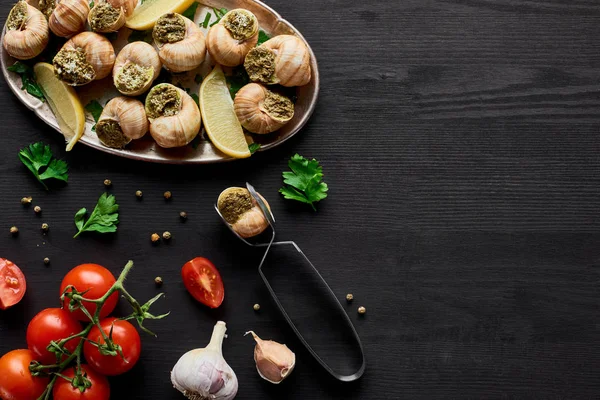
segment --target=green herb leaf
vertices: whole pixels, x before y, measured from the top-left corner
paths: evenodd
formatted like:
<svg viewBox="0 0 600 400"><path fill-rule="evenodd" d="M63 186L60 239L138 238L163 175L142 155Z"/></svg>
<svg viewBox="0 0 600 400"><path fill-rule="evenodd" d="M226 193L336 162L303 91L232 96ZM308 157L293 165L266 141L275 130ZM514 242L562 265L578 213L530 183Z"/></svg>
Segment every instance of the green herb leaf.
<svg viewBox="0 0 600 400"><path fill-rule="evenodd" d="M213 8L213 11L216 17L216 21L215 21L209 26L211 27L217 24L221 19L228 11L226 8L223 8L219 9Z"/></svg>
<svg viewBox="0 0 600 400"><path fill-rule="evenodd" d="M102 106L98 101L94 100L93 100L85 106L85 110L91 113L93 117L95 122L97 123L103 111L103 107Z"/></svg>
<svg viewBox="0 0 600 400"><path fill-rule="evenodd" d="M26 91L31 95L41 100L41 101L45 101L44 95L41 89L37 83L34 76L33 69L26 64L19 61L6 69L10 71L21 75L22 85L21 89Z"/></svg>
<svg viewBox="0 0 600 400"><path fill-rule="evenodd" d="M288 164L292 172L283 172L284 186L278 191L283 194L284 198L310 204L313 209L316 210L314 203L327 198L328 185L322 181L323 176L322 168L317 160L309 160L297 154L295 154L291 159Z"/></svg>
<svg viewBox="0 0 600 400"><path fill-rule="evenodd" d="M187 18L193 21L196 13L197 7L198 9L199 4L198 2L194 2L188 9L181 14L182 15Z"/></svg>
<svg viewBox="0 0 600 400"><path fill-rule="evenodd" d="M95 4L94 1L91 1L89 4L90 9L92 9L93 8Z"/></svg>
<svg viewBox="0 0 600 400"><path fill-rule="evenodd" d="M48 190L47 184L43 181L50 179L54 179L66 182L68 181L68 165L62 160L57 159L53 157L50 147L40 142L31 144L27 147L20 150L18 156L21 161L34 175L39 182Z"/></svg>
<svg viewBox="0 0 600 400"><path fill-rule="evenodd" d="M136 42L139 41L143 41L147 43L152 44L153 42L152 29L148 30L142 31L135 31L137 30L132 31L129 37L128 38L128 43Z"/></svg>
<svg viewBox="0 0 600 400"><path fill-rule="evenodd" d="M238 91L244 86L250 82L250 79L244 67L241 66L234 69L232 75L226 77L227 81L229 85L230 93L233 100Z"/></svg>
<svg viewBox="0 0 600 400"><path fill-rule="evenodd" d="M251 154L253 154L261 148L261 145L257 143L251 143L248 147Z"/></svg>
<svg viewBox="0 0 600 400"><path fill-rule="evenodd" d="M194 101L197 105L199 107L200 107L199 104L199 98L198 94L194 93L190 94L190 95Z"/></svg>
<svg viewBox="0 0 600 400"><path fill-rule="evenodd" d="M19 61L17 61L12 65L8 67L7 68L8 71L14 72L20 75L28 73L31 74L33 73L31 68L27 65Z"/></svg>
<svg viewBox="0 0 600 400"><path fill-rule="evenodd" d="M209 12L208 12L202 24L201 24L204 29L208 28L209 25L208 25L212 17L211 13Z"/></svg>
<svg viewBox="0 0 600 400"><path fill-rule="evenodd" d="M258 37L257 46L259 46L270 39L270 36L267 34L262 30L260 30L259 33Z"/></svg>
<svg viewBox="0 0 600 400"><path fill-rule="evenodd" d="M119 223L118 214L119 205L116 203L116 199L114 195L108 195L107 193L103 193L100 197L96 206L87 221L85 221L85 216L88 211L84 208L80 209L75 215L75 224L79 232L74 237L78 236L83 232L90 232L109 233L117 231L117 224Z"/></svg>
<svg viewBox="0 0 600 400"><path fill-rule="evenodd" d="M194 79L195 83L200 84L203 80L203 78L201 74L196 74L196 75Z"/></svg>

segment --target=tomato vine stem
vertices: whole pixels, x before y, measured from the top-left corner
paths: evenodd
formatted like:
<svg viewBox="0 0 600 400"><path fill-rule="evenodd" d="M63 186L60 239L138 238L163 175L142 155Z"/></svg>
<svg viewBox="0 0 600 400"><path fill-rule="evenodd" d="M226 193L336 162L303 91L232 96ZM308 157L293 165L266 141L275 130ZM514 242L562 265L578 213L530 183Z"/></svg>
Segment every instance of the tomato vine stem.
<svg viewBox="0 0 600 400"><path fill-rule="evenodd" d="M58 360L55 364L43 365L33 361L29 368L33 376L51 375L51 379L46 388L38 400L49 400L57 378L66 379L62 373L68 367L75 361L75 375L73 379L67 379L74 385L88 382L85 387L90 388L91 384L82 371L81 364L83 345L87 341L98 347L102 348L104 353L113 356L123 356L121 347L112 340L112 331L107 335L102 328L100 322L100 313L103 305L115 292L120 292L134 310L132 314L122 319L136 319L141 329L153 334L141 324L146 319L162 319L170 313L154 316L148 312L151 305L162 296L162 293L150 300L142 306L124 287L124 283L134 264L133 261L128 261L115 283L111 287L100 299L88 299L84 297L85 292L81 293L71 286L66 288L61 297L70 299L69 306L69 311L81 310L91 322L80 332L56 342L51 342L46 349L56 354ZM98 343L86 338L94 326L98 327L104 343ZM65 348L67 342L79 338L79 342L75 350L70 354ZM84 307L83 303L91 303L97 305L93 315ZM63 359L64 354L69 356Z"/></svg>

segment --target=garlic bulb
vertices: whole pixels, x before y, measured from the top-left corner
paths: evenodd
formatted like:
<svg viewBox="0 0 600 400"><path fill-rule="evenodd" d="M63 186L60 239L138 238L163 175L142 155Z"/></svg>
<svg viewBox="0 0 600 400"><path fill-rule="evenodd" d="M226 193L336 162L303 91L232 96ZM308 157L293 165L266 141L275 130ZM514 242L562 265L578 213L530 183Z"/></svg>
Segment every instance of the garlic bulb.
<svg viewBox="0 0 600 400"><path fill-rule="evenodd" d="M113 148L124 148L131 140L138 139L144 136L148 130L149 125L144 106L139 100L121 96L111 99L106 105L96 125L96 133L99 139L105 146Z"/></svg>
<svg viewBox="0 0 600 400"><path fill-rule="evenodd" d="M118 91L129 96L137 96L147 91L152 85L155 79L159 76L162 65L158 55L154 47L147 43L143 42L134 42L125 46L118 54L115 61L113 71L113 82Z"/></svg>
<svg viewBox="0 0 600 400"><path fill-rule="evenodd" d="M206 44L210 55L219 64L231 67L237 66L243 64L245 58L249 51L256 46L258 39L259 26L258 21L255 15L249 11L244 9L235 9L226 13L217 24L211 27L207 35Z"/></svg>
<svg viewBox="0 0 600 400"><path fill-rule="evenodd" d="M244 66L251 80L267 84L280 84L287 87L307 85L311 79L310 54L307 47L301 39L292 35L279 35L267 41L261 45L249 51L245 59Z"/></svg>
<svg viewBox="0 0 600 400"><path fill-rule="evenodd" d="M198 67L204 60L206 56L206 45L204 35L198 26L192 21L176 13L169 13L160 17L153 28L153 38L159 50L159 57L165 67L174 73L190 71Z"/></svg>
<svg viewBox="0 0 600 400"><path fill-rule="evenodd" d="M117 31L126 23L126 16L124 8L120 6L114 7L109 1L98 1L90 11L88 15L88 22L93 32L108 33Z"/></svg>
<svg viewBox="0 0 600 400"><path fill-rule="evenodd" d="M271 91L262 85L255 83L250 83L237 92L234 102L234 107L236 115L242 126L250 132L260 134L264 134L273 132L279 129L292 119L294 112L294 104L290 99L280 94Z"/></svg>
<svg viewBox="0 0 600 400"><path fill-rule="evenodd" d="M53 63L58 77L66 83L73 86L78 86L87 84L95 80L103 79L111 73L115 60L115 54L114 49L110 41L103 36L92 32L83 32L69 39L53 59Z"/></svg>
<svg viewBox="0 0 600 400"><path fill-rule="evenodd" d="M190 400L210 399L215 400L229 400L235 398L238 390L238 381L234 372L224 359L222 353L222 345L226 330L226 324L219 320L213 330L210 342L206 348L192 350L184 354L178 361L171 372L171 381L174 387Z"/></svg>
<svg viewBox="0 0 600 400"><path fill-rule="evenodd" d="M83 31L85 27L90 9L88 0L61 0L56 6L49 18L49 29L56 35L62 37L68 37Z"/></svg>
<svg viewBox="0 0 600 400"><path fill-rule="evenodd" d="M269 225L261 209L247 189L238 187L230 187L222 192L219 196L217 202L217 207L225 220L237 234L243 238L249 238L258 235L264 231ZM270 210L268 202L261 196L263 201Z"/></svg>
<svg viewBox="0 0 600 400"><path fill-rule="evenodd" d="M40 11L28 4L23 0L21 0L12 8L6 22L6 31L3 41L3 45L8 54L13 57L21 60L25 60L33 58L40 54L45 48L49 41L49 31L47 22L44 16Z"/></svg>
<svg viewBox="0 0 600 400"><path fill-rule="evenodd" d="M252 331L245 333L245 335L251 333L256 343L254 354L254 358L259 375L264 379L272 383L277 384L281 383L285 378L291 374L295 366L295 354L285 345L269 340L263 340Z"/></svg>
<svg viewBox="0 0 600 400"><path fill-rule="evenodd" d="M155 86L150 91L147 96L145 106L147 115L150 121L150 133L160 147L169 148L185 146L195 138L200 129L201 115L198 107L192 98L184 91L170 84L163 83Z"/></svg>

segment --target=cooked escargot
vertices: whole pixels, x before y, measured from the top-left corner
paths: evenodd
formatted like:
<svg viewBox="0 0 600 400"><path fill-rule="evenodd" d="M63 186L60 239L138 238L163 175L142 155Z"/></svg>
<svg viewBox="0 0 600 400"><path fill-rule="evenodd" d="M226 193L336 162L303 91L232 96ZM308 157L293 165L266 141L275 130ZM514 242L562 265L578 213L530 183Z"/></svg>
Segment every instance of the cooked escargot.
<svg viewBox="0 0 600 400"><path fill-rule="evenodd" d="M279 35L254 48L248 52L244 62L244 66L251 80L257 82L268 84L280 84L287 87L302 86L310 82L311 78L310 55L308 48L300 38L292 35Z"/></svg>
<svg viewBox="0 0 600 400"><path fill-rule="evenodd" d="M123 148L132 140L138 139L144 136L148 131L149 125L144 105L138 100L122 96L112 99L107 103L96 125L96 133L99 139L105 146L113 148Z"/></svg>
<svg viewBox="0 0 600 400"><path fill-rule="evenodd" d="M47 22L44 16L40 11L21 0L12 8L6 22L6 31L3 42L3 46L9 55L20 60L25 60L33 58L40 54L45 48L49 41L49 30Z"/></svg>
<svg viewBox="0 0 600 400"><path fill-rule="evenodd" d="M210 55L219 64L231 67L237 66L243 64L246 56L250 50L256 46L258 39L259 26L258 21L255 15L249 11L244 9L235 9L226 13L220 21L215 25L211 27L207 35L206 44Z"/></svg>
<svg viewBox="0 0 600 400"><path fill-rule="evenodd" d="M98 0L90 11L88 18L88 22L93 32L98 32L105 33L118 31L125 23L127 18L132 14L137 4L137 0Z"/></svg>
<svg viewBox="0 0 600 400"><path fill-rule="evenodd" d="M159 56L161 61L166 68L173 72L184 72L192 70L198 67L204 60L206 56L206 46L204 34L196 24L187 18L177 13L169 13L160 17L157 21L153 29L153 36L155 43L159 49Z"/></svg>
<svg viewBox="0 0 600 400"><path fill-rule="evenodd" d="M49 29L56 35L62 37L68 37L83 31L85 27L90 9L88 0L61 0L56 5L49 18ZM47 4L44 10L48 11L51 4Z"/></svg>
<svg viewBox="0 0 600 400"><path fill-rule="evenodd" d="M137 96L147 91L160 73L162 65L158 55L154 47L147 43L143 42L134 42L125 46L117 55L113 70L113 78L114 84L118 91L129 96Z"/></svg>
<svg viewBox="0 0 600 400"><path fill-rule="evenodd" d="M252 196L247 189L238 187L230 187L222 192L219 196L217 202L217 208L225 220L236 233L243 238L249 238L258 235L264 231L269 225L262 211ZM261 196L267 207L270 209L268 202Z"/></svg>
<svg viewBox="0 0 600 400"><path fill-rule="evenodd" d="M146 98L146 113L150 121L150 133L160 147L169 148L185 146L195 138L200 130L201 115L198 107L189 94L173 85L165 83L157 85L151 89Z"/></svg>
<svg viewBox="0 0 600 400"><path fill-rule="evenodd" d="M234 102L234 110L239 121L244 128L253 133L262 134L270 133L279 129L292 119L294 112L294 104L290 99L280 94L276 93L257 83L250 83L237 92Z"/></svg>
<svg viewBox="0 0 600 400"><path fill-rule="evenodd" d="M66 83L73 86L78 86L87 84L95 80L103 79L111 73L115 60L115 54L114 49L110 41L103 36L92 32L83 32L69 39L53 59L53 63L58 77Z"/></svg>

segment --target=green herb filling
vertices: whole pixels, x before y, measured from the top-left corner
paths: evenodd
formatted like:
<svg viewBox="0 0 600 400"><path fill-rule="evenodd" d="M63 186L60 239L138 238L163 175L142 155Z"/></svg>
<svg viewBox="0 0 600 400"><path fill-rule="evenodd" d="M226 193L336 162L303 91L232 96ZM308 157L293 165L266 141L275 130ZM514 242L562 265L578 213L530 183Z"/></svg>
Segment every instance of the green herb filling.
<svg viewBox="0 0 600 400"><path fill-rule="evenodd" d="M257 21L253 14L245 10L235 10L228 13L222 20L225 27L231 34L234 39L239 40L246 40L255 35L258 30L258 26Z"/></svg>
<svg viewBox="0 0 600 400"><path fill-rule="evenodd" d="M176 87L169 84L161 84L154 87L147 96L146 103L146 110L148 117L153 119L165 116L166 117L177 115L179 113L181 106L181 96Z"/></svg>
<svg viewBox="0 0 600 400"><path fill-rule="evenodd" d="M273 51L264 47L260 46L250 50L245 59L244 66L250 78L250 80L270 84L274 83L275 75L275 55Z"/></svg>
<svg viewBox="0 0 600 400"><path fill-rule="evenodd" d="M272 117L276 119L281 121L285 121L289 120L293 117L294 113L294 105L290 99L284 96L274 92L267 90L266 93L266 97L263 105L267 113Z"/></svg>
<svg viewBox="0 0 600 400"><path fill-rule="evenodd" d="M169 13L160 17L156 23L153 30L153 37L157 42L162 44L179 42L185 38L186 31L185 20L181 15L174 13Z"/></svg>
<svg viewBox="0 0 600 400"><path fill-rule="evenodd" d="M89 19L92 30L96 32L100 32L110 30L118 20L121 14L121 11L113 7L110 3L106 2L102 2L95 6L90 13L90 17Z"/></svg>
<svg viewBox="0 0 600 400"><path fill-rule="evenodd" d="M131 93L142 89L153 77L153 71L152 67L146 67L133 63L127 63L117 75L116 84L118 90L124 93Z"/></svg>
<svg viewBox="0 0 600 400"><path fill-rule="evenodd" d="M116 148L120 149L125 147L130 141L123 133L120 126L117 122L113 120L106 119L98 122L96 126L96 133L100 141L106 146L112 148Z"/></svg>
<svg viewBox="0 0 600 400"><path fill-rule="evenodd" d="M243 214L253 208L252 197L246 189L238 188L231 188L221 196L218 201L218 208L222 216L229 224L233 224L238 221Z"/></svg>
<svg viewBox="0 0 600 400"><path fill-rule="evenodd" d="M26 21L28 13L27 10L28 4L24 1L19 1L12 9L9 14L6 24L7 30L21 30Z"/></svg>
<svg viewBox="0 0 600 400"><path fill-rule="evenodd" d="M96 76L96 73L93 67L87 62L85 54L82 49L61 49L53 59L53 63L57 77L68 84L73 85L84 85L94 80Z"/></svg>
<svg viewBox="0 0 600 400"><path fill-rule="evenodd" d="M49 19L56 6L56 1L54 0L39 0L38 5L40 11L45 15L47 19Z"/></svg>

